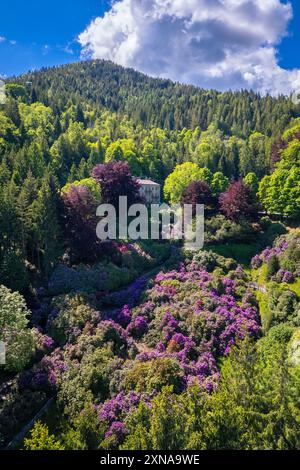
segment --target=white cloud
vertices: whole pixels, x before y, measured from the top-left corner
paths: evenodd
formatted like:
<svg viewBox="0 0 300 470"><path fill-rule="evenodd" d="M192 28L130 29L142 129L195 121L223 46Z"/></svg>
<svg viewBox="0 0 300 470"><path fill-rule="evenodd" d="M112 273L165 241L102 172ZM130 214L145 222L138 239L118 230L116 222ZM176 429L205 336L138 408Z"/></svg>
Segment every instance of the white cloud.
<svg viewBox="0 0 300 470"><path fill-rule="evenodd" d="M47 55L51 49L51 47L47 44L46 44L42 46L42 53L43 55Z"/></svg>
<svg viewBox="0 0 300 470"><path fill-rule="evenodd" d="M253 88L263 93L289 93L296 88L300 88L300 70L289 71L279 67L276 47L286 33L288 23L292 16L292 8L290 4L284 4L278 0L119 0L101 17L96 18L79 37L83 56L111 60L122 65L132 67L149 75L163 77L208 88L227 89Z"/></svg>
<svg viewBox="0 0 300 470"><path fill-rule="evenodd" d="M16 45L17 43L17 41L15 40L7 40L9 39L3 36L0 36L0 43L2 43L8 41L8 43L12 45Z"/></svg>

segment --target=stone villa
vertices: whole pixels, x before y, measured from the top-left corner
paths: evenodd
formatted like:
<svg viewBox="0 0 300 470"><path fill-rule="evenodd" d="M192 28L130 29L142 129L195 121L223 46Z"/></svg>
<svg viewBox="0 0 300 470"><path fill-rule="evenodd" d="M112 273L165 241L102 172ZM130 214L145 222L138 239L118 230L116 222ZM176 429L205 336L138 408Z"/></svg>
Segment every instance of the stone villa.
<svg viewBox="0 0 300 470"><path fill-rule="evenodd" d="M160 192L161 188L159 184L149 179L137 179L137 181L140 185L140 194L145 200L147 204L160 204Z"/></svg>

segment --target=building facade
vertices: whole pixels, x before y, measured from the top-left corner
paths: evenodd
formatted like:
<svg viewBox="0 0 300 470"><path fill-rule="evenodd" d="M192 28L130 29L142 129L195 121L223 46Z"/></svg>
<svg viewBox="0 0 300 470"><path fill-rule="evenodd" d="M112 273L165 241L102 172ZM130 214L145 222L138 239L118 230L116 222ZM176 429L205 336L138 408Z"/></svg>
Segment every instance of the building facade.
<svg viewBox="0 0 300 470"><path fill-rule="evenodd" d="M161 188L159 184L152 181L148 179L137 179L138 184L139 182L140 188L140 193L141 197L145 200L147 204L160 204L161 196L160 192Z"/></svg>

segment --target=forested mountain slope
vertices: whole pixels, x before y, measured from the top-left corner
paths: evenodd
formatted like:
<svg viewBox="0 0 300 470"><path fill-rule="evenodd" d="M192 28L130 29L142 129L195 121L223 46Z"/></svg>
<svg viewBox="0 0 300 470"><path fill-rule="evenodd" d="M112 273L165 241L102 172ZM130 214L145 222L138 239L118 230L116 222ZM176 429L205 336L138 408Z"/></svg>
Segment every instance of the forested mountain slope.
<svg viewBox="0 0 300 470"><path fill-rule="evenodd" d="M223 94L150 78L131 70L124 69L109 62L96 61L79 63L40 71L7 81L7 101L0 108L0 282L21 291L28 282L23 275L29 268L44 274L57 263L61 250L58 242L62 239L60 198L62 189L66 184L89 179L96 165L115 161L128 162L132 176L149 177L164 186L167 199L175 199L168 191L168 181L174 186L172 172L179 166L180 179L187 187L195 176L206 179L214 194L218 195L227 188L230 181L249 176L257 191L260 180L260 202L266 211L294 219L298 218L300 122L296 117L300 110L287 98L261 97L250 92Z"/></svg>
<svg viewBox="0 0 300 470"><path fill-rule="evenodd" d="M105 450L244 449L300 449L300 394L299 327L300 263L300 112L288 98L261 97L250 92L220 94L153 78L101 61L81 63L37 72L7 81L7 100L0 108L0 340L6 344L6 364L0 367L0 448L7 445L50 399L50 407L19 446L28 450L99 449ZM162 199L173 204L205 204L205 249L189 253L179 241L157 240L100 241L96 234L96 208L101 203L118 205L119 196L127 196L129 203L140 202L138 176L147 176L162 184ZM281 221L261 215L261 210Z"/></svg>
<svg viewBox="0 0 300 470"><path fill-rule="evenodd" d="M295 107L289 99L285 97L274 98L269 96L263 97L251 91L231 92L221 93L211 90L205 90L192 86L183 85L166 80L152 78L130 69L126 69L107 61L89 61L76 63L54 68L44 69L38 72L29 73L17 79L19 83L32 82L33 92L38 100L54 109L61 109L70 100L79 102L84 99L114 112L126 113L136 122L148 127L154 126L179 130L185 127L192 129L198 126L204 131L212 122L218 123L220 128L229 134L233 134L242 137L248 137L251 132L256 131L261 132L269 136L280 134L292 118L299 115L299 108Z"/></svg>

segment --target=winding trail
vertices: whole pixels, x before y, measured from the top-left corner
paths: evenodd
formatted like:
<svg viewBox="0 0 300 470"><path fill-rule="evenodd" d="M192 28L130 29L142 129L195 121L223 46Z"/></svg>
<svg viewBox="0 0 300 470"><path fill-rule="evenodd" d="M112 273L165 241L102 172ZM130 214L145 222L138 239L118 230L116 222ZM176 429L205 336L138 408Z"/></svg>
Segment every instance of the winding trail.
<svg viewBox="0 0 300 470"><path fill-rule="evenodd" d="M268 291L266 287L266 286L258 284L259 283L250 282L249 285L251 287L265 295L266 295Z"/></svg>
<svg viewBox="0 0 300 470"><path fill-rule="evenodd" d="M54 399L54 396L47 401L36 415L32 418L30 422L25 425L21 430L10 442L6 447L5 450L13 450L17 448L23 441L26 435L38 420L40 420L48 410L50 407Z"/></svg>

